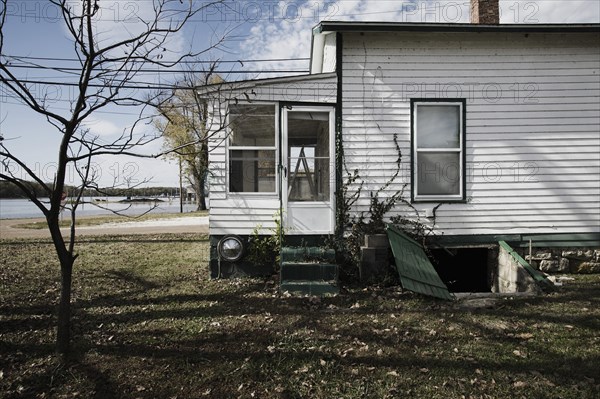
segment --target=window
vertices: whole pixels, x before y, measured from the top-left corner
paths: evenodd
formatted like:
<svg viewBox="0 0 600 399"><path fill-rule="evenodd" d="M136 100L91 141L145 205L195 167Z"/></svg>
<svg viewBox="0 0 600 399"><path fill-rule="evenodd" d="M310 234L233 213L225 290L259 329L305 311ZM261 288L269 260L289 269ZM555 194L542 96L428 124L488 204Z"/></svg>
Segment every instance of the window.
<svg viewBox="0 0 600 399"><path fill-rule="evenodd" d="M460 201L465 199L465 181L464 120L465 100L440 101L422 100L413 100L411 104L412 124L412 195L414 201Z"/></svg>
<svg viewBox="0 0 600 399"><path fill-rule="evenodd" d="M230 104L229 109L229 192L236 193L276 193L276 152L275 105L253 104Z"/></svg>
<svg viewBox="0 0 600 399"><path fill-rule="evenodd" d="M288 157L287 167L289 172L288 185L288 201L330 201L330 195L330 140L329 123L330 117L329 112L312 112L294 111L288 113L287 123Z"/></svg>

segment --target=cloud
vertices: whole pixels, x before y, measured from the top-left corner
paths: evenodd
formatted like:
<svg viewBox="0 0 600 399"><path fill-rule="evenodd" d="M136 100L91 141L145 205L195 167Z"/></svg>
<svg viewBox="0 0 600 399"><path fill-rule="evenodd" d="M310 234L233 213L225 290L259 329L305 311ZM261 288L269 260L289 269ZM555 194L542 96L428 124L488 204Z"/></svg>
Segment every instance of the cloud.
<svg viewBox="0 0 600 399"><path fill-rule="evenodd" d="M241 8L236 9L240 14L240 19L252 22L248 36L240 45L240 58L261 59L279 59L309 57L310 52L312 28L323 20L350 21L405 22L467 23L469 19L469 0L459 0L386 1L378 0L337 0L328 2L298 1L279 2L269 8L263 6L260 11ZM500 0L501 23L596 23L600 21L600 2L593 0L568 1L552 0L524 1ZM273 69L307 68L307 61L293 63L287 62L274 62L265 67Z"/></svg>
<svg viewBox="0 0 600 399"><path fill-rule="evenodd" d="M504 23L596 23L600 22L600 2L597 0L571 0L567 1L547 0L538 0L534 2L522 1L507 1L500 2L503 12L501 22Z"/></svg>
<svg viewBox="0 0 600 399"><path fill-rule="evenodd" d="M125 187L138 185L145 186L177 186L179 181L179 174L178 163L172 159L168 159L164 157L154 158L152 156L161 152L163 143L162 139L158 139L143 146L136 147L133 152L142 156L148 156L148 158L123 155L98 155L93 157L91 164L94 174L95 180L100 187Z"/></svg>
<svg viewBox="0 0 600 399"><path fill-rule="evenodd" d="M312 28L323 20L349 21L412 22L466 22L468 18L468 3L447 0L429 1L338 0L324 3L307 1L279 2L269 15L262 12L263 17L250 28L248 38L239 45L243 58L266 59L306 58L310 56ZM288 62L274 62L267 67L274 69L289 69L292 65ZM294 68L307 67L306 61L293 64ZM246 15L242 12L241 17L250 19L251 15Z"/></svg>
<svg viewBox="0 0 600 399"><path fill-rule="evenodd" d="M147 186L177 186L179 181L179 172L177 162L161 159L143 158L139 158L123 156L98 156L93 159L91 167L94 169L98 185L102 187L125 187L138 185Z"/></svg>
<svg viewBox="0 0 600 399"><path fill-rule="evenodd" d="M101 119L97 117L88 117L84 122L82 126L83 129L89 129L89 132L95 136L108 136L119 135L123 132L123 128L119 127L113 122L105 119Z"/></svg>
<svg viewBox="0 0 600 399"><path fill-rule="evenodd" d="M160 1L154 0L135 1L127 0L99 1L99 7L93 19L94 34L97 45L103 48L135 37L148 30L147 24L155 21L157 13L155 8ZM161 55L165 59L176 59L182 54L186 41L182 31L174 33L170 33L164 44L152 54L156 56ZM166 5L159 17L158 28L168 28L170 23L176 24L182 20L183 16L182 12L188 3L175 0L166 0ZM67 5L74 16L82 15L82 3L78 1L68 1ZM110 54L114 56L122 56L126 51L130 51L131 47L125 48L124 46L116 49ZM150 38L153 45L160 39L160 34ZM70 38L71 34L65 24L64 31ZM150 48L151 44L145 47Z"/></svg>

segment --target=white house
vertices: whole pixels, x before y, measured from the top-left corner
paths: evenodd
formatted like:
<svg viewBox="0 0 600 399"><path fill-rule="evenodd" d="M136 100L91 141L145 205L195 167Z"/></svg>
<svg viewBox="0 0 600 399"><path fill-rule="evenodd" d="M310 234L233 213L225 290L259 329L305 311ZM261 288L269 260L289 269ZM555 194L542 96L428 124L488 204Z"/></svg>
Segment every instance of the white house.
<svg viewBox="0 0 600 399"><path fill-rule="evenodd" d="M224 270L249 272L261 270L241 259L228 262L218 255L217 245L225 235L239 235L244 245L257 226L267 235L280 217L288 239L322 241L324 236L344 234L341 202L352 202L346 212L353 215L368 213L373 194L383 199L403 190L404 201L398 202L385 219L400 215L416 219L435 230L438 244L460 246L497 243L500 239L522 246L566 247L583 246L600 248L600 24L507 25L498 24L497 15L481 24L382 23L326 21L313 28L310 75L230 83L202 89L213 102L210 148L210 231L212 246L211 275L215 277ZM354 194L356 201L345 201Z"/></svg>

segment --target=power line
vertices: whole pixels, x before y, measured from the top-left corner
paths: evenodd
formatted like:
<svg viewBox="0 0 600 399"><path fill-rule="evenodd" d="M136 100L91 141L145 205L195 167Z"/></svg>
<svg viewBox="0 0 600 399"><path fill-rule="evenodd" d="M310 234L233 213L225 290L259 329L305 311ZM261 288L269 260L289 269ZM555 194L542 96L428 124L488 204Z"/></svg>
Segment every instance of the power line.
<svg viewBox="0 0 600 399"><path fill-rule="evenodd" d="M313 11L312 15L303 15L305 11L301 11L293 15L283 15L283 12L270 14L263 16L263 11L261 10L256 14L241 10L234 10L230 8L231 12L220 12L211 19L205 17L200 19L192 18L185 20L186 23L252 23L272 21L293 21L313 19L318 23L324 18L331 17L339 18L344 17L352 17L370 15L387 15L391 13L400 13L413 10L412 8L408 9L399 8L395 10L336 14L335 11L328 13L328 9L320 11L305 9L306 12ZM24 13L18 14L12 14L8 13L6 17L17 18L21 18L22 21L33 19L37 21L41 20L56 21L58 18L45 18L38 15L29 15ZM120 23L137 23L142 20L135 18L102 18L96 17L93 21ZM174 23L183 23L184 19L170 19L169 22ZM398 0L388 0L392 2Z"/></svg>
<svg viewBox="0 0 600 399"><path fill-rule="evenodd" d="M131 84L125 84L114 86L103 84L94 84L92 83L87 85L88 87L99 88L104 88L108 89L112 88L127 89L149 89L153 90L168 89L195 89L192 87L187 87L171 85L157 85L154 83L143 86ZM55 82L38 80L3 78L2 79L8 82L18 82L24 84L32 84L49 85L60 86L75 87L79 86L79 83L61 82ZM145 84L141 82L137 84Z"/></svg>
<svg viewBox="0 0 600 399"><path fill-rule="evenodd" d="M210 71L219 74L300 74L310 72L305 68L288 68L286 69L271 69L267 70L263 69L253 69L249 70L237 69L217 69ZM52 71L68 75L80 75L76 72L81 72L81 68L74 67L50 66L38 65L25 63L23 64L17 64L7 65L7 68L31 70L37 70ZM190 72L189 70L173 70L169 68L159 69L147 69L141 68L139 70L116 72L111 76L125 76L130 73L133 75L145 73L148 74L182 74ZM35 77L28 76L28 79L61 79L66 78L63 76ZM153 83L140 82L137 84L148 84L152 85ZM98 72L107 72L100 69ZM47 84L53 84L51 81Z"/></svg>
<svg viewBox="0 0 600 399"><path fill-rule="evenodd" d="M224 64L247 63L272 62L302 61L307 61L311 59L308 57L302 57L298 58L282 58L260 59L251 59L229 60L218 61L214 60L196 60L166 61L160 60L166 64L172 63L187 64ZM80 60L76 58L66 58L44 57L39 57L15 55L4 55L4 57L20 60L36 60L51 61L80 62ZM148 62L146 61L138 61L141 62ZM132 62L136 62L134 59Z"/></svg>
<svg viewBox="0 0 600 399"><path fill-rule="evenodd" d="M111 85L109 84L99 84L91 83L86 86L90 87L111 89L109 88L128 89L159 90L165 89L172 90L195 90L196 87L173 85L163 85L147 82L132 82L128 84ZM2 77L1 79L8 82L18 82L24 84L29 84L50 85L59 86L78 87L80 83L44 81L43 80L15 79ZM264 73L291 73L304 72L308 73L308 69L304 71L295 70L291 71L224 71L230 73L246 74L253 73L257 74Z"/></svg>
<svg viewBox="0 0 600 399"><path fill-rule="evenodd" d="M140 116L139 112L133 112L111 111L107 111L97 110L93 112L95 113L117 115L136 116ZM0 104L3 104L19 106L30 108L27 104L21 102L5 101L0 99ZM53 105L52 109L55 110L67 111L71 111L71 109L64 107L54 107ZM69 102L69 100L63 99L58 100L52 100L52 102ZM16 99L18 97L11 96L12 99ZM128 106L135 106L135 104L131 104Z"/></svg>
<svg viewBox="0 0 600 399"><path fill-rule="evenodd" d="M59 72L69 73L73 71L81 71L81 68L63 67L49 67L34 65L11 65L7 68L42 70L51 70ZM214 73L284 73L305 72L309 71L306 69L290 69L286 70L253 70L243 71L221 70L213 70ZM173 71L158 69L141 69L131 71L131 73L184 73L190 71L182 70ZM121 73L126 74L130 72L126 70ZM98 72L104 72L106 71L100 70Z"/></svg>

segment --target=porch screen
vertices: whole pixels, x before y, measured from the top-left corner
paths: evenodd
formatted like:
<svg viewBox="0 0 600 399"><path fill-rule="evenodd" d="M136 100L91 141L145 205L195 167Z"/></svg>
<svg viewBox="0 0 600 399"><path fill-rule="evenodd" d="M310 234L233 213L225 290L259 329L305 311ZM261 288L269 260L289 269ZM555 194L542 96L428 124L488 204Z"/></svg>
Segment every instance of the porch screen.
<svg viewBox="0 0 600 399"><path fill-rule="evenodd" d="M288 184L288 201L330 201L330 180L331 180L329 144L330 133L329 128L329 112L289 112L288 117L288 158L287 167L289 171Z"/></svg>
<svg viewBox="0 0 600 399"><path fill-rule="evenodd" d="M276 193L276 175L275 106L262 104L231 104L229 108L228 123L229 185L229 192L242 193Z"/></svg>

